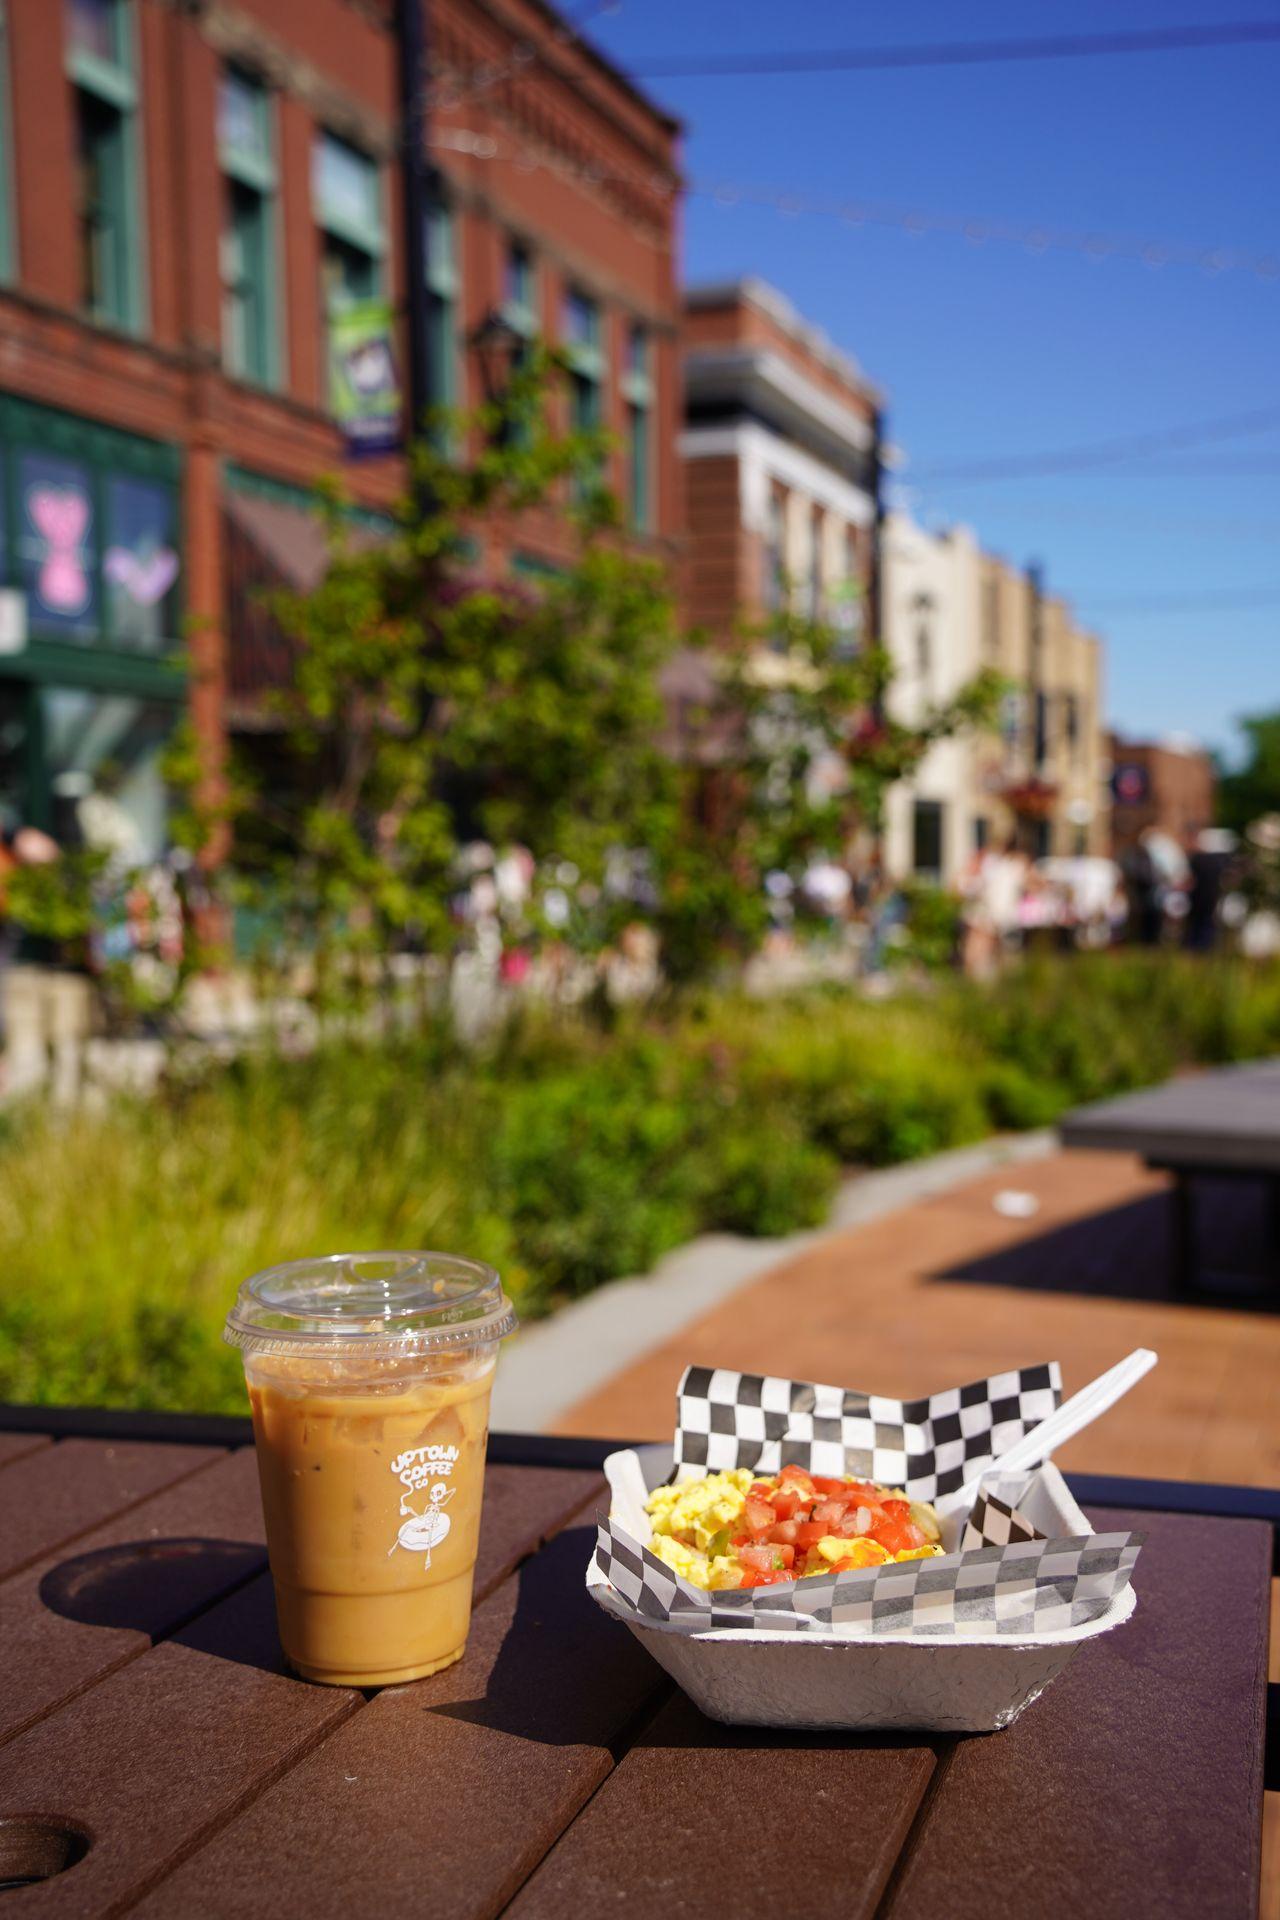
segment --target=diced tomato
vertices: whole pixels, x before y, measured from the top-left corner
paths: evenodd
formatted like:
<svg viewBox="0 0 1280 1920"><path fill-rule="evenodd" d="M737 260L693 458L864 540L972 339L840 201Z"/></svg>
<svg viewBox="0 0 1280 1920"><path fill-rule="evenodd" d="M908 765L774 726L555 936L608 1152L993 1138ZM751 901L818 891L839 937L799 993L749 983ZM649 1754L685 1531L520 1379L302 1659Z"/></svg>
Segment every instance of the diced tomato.
<svg viewBox="0 0 1280 1920"><path fill-rule="evenodd" d="M740 1584L740 1588L751 1588L783 1583L792 1577L788 1570L763 1571L749 1568L744 1570Z"/></svg>
<svg viewBox="0 0 1280 1920"><path fill-rule="evenodd" d="M840 1522L837 1531L848 1538L870 1533L884 1519L881 1510L876 1508L854 1506L847 1509Z"/></svg>
<svg viewBox="0 0 1280 1920"><path fill-rule="evenodd" d="M811 1548L829 1533L829 1528L815 1521L806 1521L797 1524L797 1545L803 1549Z"/></svg>
<svg viewBox="0 0 1280 1920"><path fill-rule="evenodd" d="M814 1487L819 1494L826 1497L830 1497L847 1493L848 1483L841 1479L827 1476L812 1475Z"/></svg>
<svg viewBox="0 0 1280 1920"><path fill-rule="evenodd" d="M793 1520L781 1520L770 1529L766 1537L772 1543L794 1547L798 1538L798 1523Z"/></svg>
<svg viewBox="0 0 1280 1920"><path fill-rule="evenodd" d="M738 1550L738 1558L741 1565L759 1571L770 1572L788 1569L794 1562L795 1548L791 1545L781 1545L765 1543L746 1546Z"/></svg>
<svg viewBox="0 0 1280 1920"><path fill-rule="evenodd" d="M874 1531L873 1537L892 1554L918 1548L928 1544L926 1534L911 1521L887 1517Z"/></svg>
<svg viewBox="0 0 1280 1920"><path fill-rule="evenodd" d="M760 1499L768 1499L772 1497L774 1490L771 1483L764 1481L757 1481L752 1484L748 1490L749 1497Z"/></svg>
<svg viewBox="0 0 1280 1920"><path fill-rule="evenodd" d="M773 1507L780 1520L788 1520L794 1517L798 1508L806 1503L804 1495L796 1488L789 1486L785 1488L779 1487L771 1496Z"/></svg>
<svg viewBox="0 0 1280 1920"><path fill-rule="evenodd" d="M750 1535L745 1532L741 1532L730 1537L730 1545L736 1548L749 1543Z"/></svg>
<svg viewBox="0 0 1280 1920"><path fill-rule="evenodd" d="M844 1496L848 1505L877 1507L881 1505L882 1497L873 1486L867 1483L854 1483L844 1489Z"/></svg>
<svg viewBox="0 0 1280 1920"><path fill-rule="evenodd" d="M773 1506L766 1500L758 1499L749 1494L745 1502L744 1516L748 1529L753 1536L764 1534L775 1524L776 1516Z"/></svg>
<svg viewBox="0 0 1280 1920"><path fill-rule="evenodd" d="M813 1510L813 1519L815 1523L827 1525L827 1531L834 1531L847 1508L847 1502L842 1499L825 1499L816 1503Z"/></svg>
<svg viewBox="0 0 1280 1920"><path fill-rule="evenodd" d="M781 1469L777 1479L781 1484L794 1486L804 1493L812 1496L814 1489L814 1482L812 1477L807 1471L795 1464L788 1464Z"/></svg>
<svg viewBox="0 0 1280 1920"><path fill-rule="evenodd" d="M885 1515L901 1520L910 1518L910 1504L907 1500L890 1498L881 1502Z"/></svg>

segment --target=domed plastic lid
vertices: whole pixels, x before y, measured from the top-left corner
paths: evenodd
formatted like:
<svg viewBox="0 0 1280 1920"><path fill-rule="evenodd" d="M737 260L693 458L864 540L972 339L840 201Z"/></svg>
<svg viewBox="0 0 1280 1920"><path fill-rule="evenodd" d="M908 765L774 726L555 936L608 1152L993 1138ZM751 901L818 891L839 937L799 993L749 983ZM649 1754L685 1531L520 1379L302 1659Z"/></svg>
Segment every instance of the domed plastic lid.
<svg viewBox="0 0 1280 1920"><path fill-rule="evenodd" d="M439 1252L344 1253L297 1261L262 1271L244 1282L226 1322L224 1340L251 1353L296 1354L320 1350L399 1354L497 1341L514 1330L518 1319L495 1270L480 1262Z"/></svg>

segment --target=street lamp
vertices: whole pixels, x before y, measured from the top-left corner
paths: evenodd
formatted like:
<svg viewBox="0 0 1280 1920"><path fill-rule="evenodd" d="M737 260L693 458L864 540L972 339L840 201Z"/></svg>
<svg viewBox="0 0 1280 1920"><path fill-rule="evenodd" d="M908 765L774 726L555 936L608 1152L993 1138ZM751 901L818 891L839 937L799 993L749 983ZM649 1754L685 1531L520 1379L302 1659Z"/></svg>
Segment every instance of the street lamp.
<svg viewBox="0 0 1280 1920"><path fill-rule="evenodd" d="M489 311L471 333L469 344L477 353L486 398L490 404L496 404L505 392L524 341L521 334L497 308Z"/></svg>

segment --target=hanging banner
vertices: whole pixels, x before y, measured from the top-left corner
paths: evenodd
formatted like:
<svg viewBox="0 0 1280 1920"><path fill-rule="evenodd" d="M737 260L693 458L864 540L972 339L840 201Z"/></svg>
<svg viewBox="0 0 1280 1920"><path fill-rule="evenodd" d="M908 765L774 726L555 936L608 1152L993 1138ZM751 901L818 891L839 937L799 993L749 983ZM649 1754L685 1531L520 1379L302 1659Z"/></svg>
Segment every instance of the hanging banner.
<svg viewBox="0 0 1280 1920"><path fill-rule="evenodd" d="M332 408L352 457L393 452L403 446L403 398L394 350L394 316L390 304L379 301L359 302L330 315Z"/></svg>

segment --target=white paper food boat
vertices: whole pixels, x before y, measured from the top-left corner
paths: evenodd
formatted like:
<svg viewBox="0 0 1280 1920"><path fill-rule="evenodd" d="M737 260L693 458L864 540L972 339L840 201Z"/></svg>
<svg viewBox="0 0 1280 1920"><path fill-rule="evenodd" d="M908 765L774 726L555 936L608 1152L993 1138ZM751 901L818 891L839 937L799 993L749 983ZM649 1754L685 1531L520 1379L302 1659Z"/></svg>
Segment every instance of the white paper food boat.
<svg viewBox="0 0 1280 1920"><path fill-rule="evenodd" d="M1083 1644L1129 1620L1137 1603L1132 1584L1125 1584L1098 1616L1078 1625L1047 1628L1015 1637L994 1630L950 1638L899 1630L883 1634L833 1625L818 1634L750 1628L695 1631L671 1621L643 1617L619 1598L594 1554L587 1572L587 1590L601 1607L622 1622L705 1714L723 1722L802 1729L907 1729L954 1732L990 1731L1006 1727L1058 1676ZM1034 1471L1017 1505L1039 1531L1053 1539L1093 1533L1057 1468L1048 1462ZM635 1522L637 1466L650 1490L671 1472L671 1450L657 1446L612 1454L605 1463L616 1511Z"/></svg>

